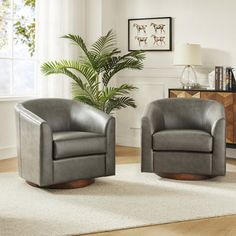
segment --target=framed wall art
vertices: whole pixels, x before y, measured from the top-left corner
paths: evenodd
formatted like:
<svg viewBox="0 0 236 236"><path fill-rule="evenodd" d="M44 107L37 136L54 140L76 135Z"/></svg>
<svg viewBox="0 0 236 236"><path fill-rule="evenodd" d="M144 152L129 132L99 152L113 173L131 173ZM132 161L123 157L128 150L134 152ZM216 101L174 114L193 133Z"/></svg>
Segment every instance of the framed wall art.
<svg viewBox="0 0 236 236"><path fill-rule="evenodd" d="M128 50L131 51L139 50L150 51L172 51L172 17L158 17L156 18L144 18L132 19L128 19Z"/></svg>

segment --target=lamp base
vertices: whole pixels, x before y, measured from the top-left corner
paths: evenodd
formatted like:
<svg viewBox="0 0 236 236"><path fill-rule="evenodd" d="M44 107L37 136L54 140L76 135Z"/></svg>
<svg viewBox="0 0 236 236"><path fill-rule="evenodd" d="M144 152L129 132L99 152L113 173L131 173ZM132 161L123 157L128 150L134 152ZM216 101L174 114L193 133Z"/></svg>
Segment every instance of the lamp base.
<svg viewBox="0 0 236 236"><path fill-rule="evenodd" d="M186 66L185 66L182 72L180 79L181 84L184 90L185 89L189 89L198 88L200 86L197 82L197 78L196 73L194 70L192 66L188 65Z"/></svg>
<svg viewBox="0 0 236 236"><path fill-rule="evenodd" d="M182 89L187 90L201 89L205 87L203 87L198 83L195 84L190 86L186 86L182 84Z"/></svg>

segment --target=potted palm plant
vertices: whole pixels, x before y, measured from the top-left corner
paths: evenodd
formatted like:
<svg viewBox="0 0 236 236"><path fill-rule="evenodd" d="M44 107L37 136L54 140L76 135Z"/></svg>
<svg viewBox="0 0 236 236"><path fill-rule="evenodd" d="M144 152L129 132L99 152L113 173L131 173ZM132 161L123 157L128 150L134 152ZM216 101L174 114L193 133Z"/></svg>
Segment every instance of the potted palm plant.
<svg viewBox="0 0 236 236"><path fill-rule="evenodd" d="M64 74L73 80L73 84L72 91L74 99L93 106L109 114L113 111L116 110L127 107L131 107L135 108L136 106L134 99L130 96L130 92L137 88L132 85L126 83L119 86L110 86L110 82L119 71L126 69L134 69L141 70L143 67L143 61L145 58L145 54L141 51L133 51L121 56L121 51L116 46L116 37L111 29L105 36L102 36L88 49L83 39L78 35L69 34L62 37L70 40L71 41L82 50L83 54L77 61L64 60L47 62L42 65L41 70L45 75L58 74Z"/></svg>

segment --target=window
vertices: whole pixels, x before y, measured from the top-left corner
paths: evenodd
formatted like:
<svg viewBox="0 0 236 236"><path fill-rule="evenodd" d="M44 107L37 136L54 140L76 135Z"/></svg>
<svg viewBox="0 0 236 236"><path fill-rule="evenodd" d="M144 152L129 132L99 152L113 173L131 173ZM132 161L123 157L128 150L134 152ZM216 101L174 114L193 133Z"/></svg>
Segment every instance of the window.
<svg viewBox="0 0 236 236"><path fill-rule="evenodd" d="M35 73L36 61L34 53L35 24L35 0L0 0L0 97L22 97L35 95L35 86L36 88Z"/></svg>

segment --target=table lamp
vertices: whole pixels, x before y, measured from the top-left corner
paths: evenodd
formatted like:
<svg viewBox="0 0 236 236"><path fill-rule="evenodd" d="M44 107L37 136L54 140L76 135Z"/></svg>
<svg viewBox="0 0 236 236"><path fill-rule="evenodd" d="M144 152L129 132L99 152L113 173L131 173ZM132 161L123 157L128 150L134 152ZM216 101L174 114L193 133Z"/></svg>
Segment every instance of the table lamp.
<svg viewBox="0 0 236 236"><path fill-rule="evenodd" d="M191 89L195 87L199 86L197 79L196 73L193 67L194 66L203 64L201 62L201 48L199 44L192 44L186 43L188 44L183 44L176 48L174 55L174 65L181 66L185 66L181 74L180 81L184 89Z"/></svg>

